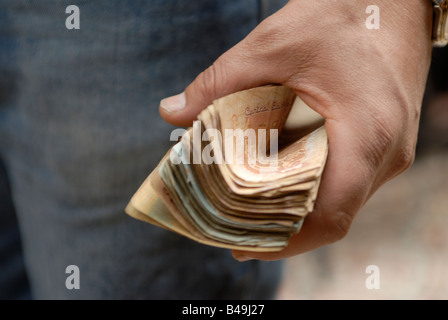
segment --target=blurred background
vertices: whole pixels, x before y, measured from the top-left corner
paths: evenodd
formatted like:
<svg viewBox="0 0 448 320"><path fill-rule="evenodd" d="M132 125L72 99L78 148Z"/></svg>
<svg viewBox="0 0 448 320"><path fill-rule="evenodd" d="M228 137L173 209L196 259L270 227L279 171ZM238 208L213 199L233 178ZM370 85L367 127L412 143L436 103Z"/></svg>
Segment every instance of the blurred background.
<svg viewBox="0 0 448 320"><path fill-rule="evenodd" d="M283 283L278 294L277 299L448 299L448 94L448 48L438 48L433 51L433 61L428 81L422 113L416 159L413 166L403 174L383 186L357 215L347 236L340 242L287 260ZM376 265L379 270L380 289L366 289L366 279L371 275L365 271L369 265Z"/></svg>

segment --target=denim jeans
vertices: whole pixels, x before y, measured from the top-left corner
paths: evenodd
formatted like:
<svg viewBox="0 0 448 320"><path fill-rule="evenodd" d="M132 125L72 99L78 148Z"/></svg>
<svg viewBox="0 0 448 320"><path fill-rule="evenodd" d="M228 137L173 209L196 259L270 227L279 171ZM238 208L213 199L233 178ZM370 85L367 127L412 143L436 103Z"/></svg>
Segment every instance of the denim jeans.
<svg viewBox="0 0 448 320"><path fill-rule="evenodd" d="M240 263L233 259L229 251L202 245L127 216L123 210L133 194L172 144L169 137L173 127L162 121L158 113L159 101L163 98L181 92L195 76L213 62L219 55L242 39L254 28L263 16L278 8L282 4L256 0L76 0L0 0L0 170L0 298L74 299L272 299L281 278L281 263L252 261ZM80 29L67 30L65 23L67 18L66 7L73 4L80 8ZM80 288L71 290L66 288L66 268L69 264L79 267ZM27 278L31 289L26 289Z"/></svg>

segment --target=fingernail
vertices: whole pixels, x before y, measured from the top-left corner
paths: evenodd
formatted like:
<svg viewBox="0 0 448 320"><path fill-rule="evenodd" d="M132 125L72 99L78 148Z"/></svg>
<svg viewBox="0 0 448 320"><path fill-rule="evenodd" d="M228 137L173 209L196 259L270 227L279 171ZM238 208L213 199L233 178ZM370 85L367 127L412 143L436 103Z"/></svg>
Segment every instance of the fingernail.
<svg viewBox="0 0 448 320"><path fill-rule="evenodd" d="M184 108L186 103L186 97L184 91L183 93L173 96L161 100L160 105L165 111L169 113L178 111Z"/></svg>

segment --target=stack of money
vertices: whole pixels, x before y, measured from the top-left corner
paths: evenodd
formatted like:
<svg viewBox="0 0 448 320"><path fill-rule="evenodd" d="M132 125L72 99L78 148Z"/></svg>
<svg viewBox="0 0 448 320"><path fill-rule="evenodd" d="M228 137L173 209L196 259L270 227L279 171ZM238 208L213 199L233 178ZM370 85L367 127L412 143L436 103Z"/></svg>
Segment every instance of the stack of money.
<svg viewBox="0 0 448 320"><path fill-rule="evenodd" d="M327 154L327 138L325 128L321 126L300 138L284 133L284 126L296 97L293 91L286 87L270 85L239 92L217 100L200 113L192 128L184 132L180 139L165 156L131 199L125 211L131 216L175 232L204 244L231 249L264 252L279 251L287 245L291 236L299 232L305 217L312 212Z"/></svg>

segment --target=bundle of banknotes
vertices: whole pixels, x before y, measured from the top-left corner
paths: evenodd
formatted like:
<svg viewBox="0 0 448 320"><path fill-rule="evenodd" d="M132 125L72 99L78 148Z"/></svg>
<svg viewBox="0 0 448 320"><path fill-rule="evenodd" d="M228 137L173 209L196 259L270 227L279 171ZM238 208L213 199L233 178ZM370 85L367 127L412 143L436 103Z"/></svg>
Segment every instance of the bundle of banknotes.
<svg viewBox="0 0 448 320"><path fill-rule="evenodd" d="M201 243L218 247L248 251L269 252L282 250L293 235L299 232L305 218L313 209L326 159L328 146L325 128L321 125L308 131L298 130L300 136L289 133L284 127L296 97L291 89L278 85L269 85L235 93L217 100L201 112L191 128L182 132L179 140L168 152L134 195L126 208L126 212L133 217L177 233Z"/></svg>

